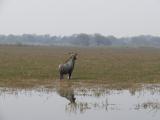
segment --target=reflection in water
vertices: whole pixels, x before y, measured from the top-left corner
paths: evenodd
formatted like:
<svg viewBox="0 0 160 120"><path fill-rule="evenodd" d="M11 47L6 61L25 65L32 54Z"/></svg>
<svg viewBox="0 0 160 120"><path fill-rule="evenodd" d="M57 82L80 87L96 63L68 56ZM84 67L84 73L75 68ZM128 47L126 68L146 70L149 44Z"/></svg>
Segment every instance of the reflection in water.
<svg viewBox="0 0 160 120"><path fill-rule="evenodd" d="M57 93L61 96L66 98L66 99L70 101L70 103L75 103L76 97L75 99L74 90L72 89L72 85L68 83L69 84L64 84L66 85L68 85L64 87L62 82L61 81L57 89Z"/></svg>
<svg viewBox="0 0 160 120"><path fill-rule="evenodd" d="M69 83L65 84L65 87L64 84L61 82L60 82L57 88L57 93L62 97L64 97L71 102L67 103L66 107L66 111L75 112L77 111L77 103L74 101L76 100L73 88L72 89L72 84Z"/></svg>
<svg viewBox="0 0 160 120"><path fill-rule="evenodd" d="M110 104L108 103L108 99L106 98L105 93L109 94L109 90L101 89L100 88L96 89L85 89L83 88L76 90L73 89L72 83L68 82L65 83L65 84L62 82L60 82L57 87L56 90L57 93L62 97L66 98L66 99L70 102L66 104L65 107L66 112L72 113L76 113L78 112L83 113L87 111L85 110L92 109L103 109L108 110L109 108L114 109L115 105L116 104ZM81 101L77 100L76 102L75 92L77 96L90 97L92 96L98 98L102 96L103 96L104 99L100 99L102 100L100 102L96 101L89 101L91 102L85 101Z"/></svg>
<svg viewBox="0 0 160 120"><path fill-rule="evenodd" d="M99 117L104 116L104 120L109 119L121 119L125 120L129 119L133 120L141 118L143 120L149 120L153 118L153 114L148 114L148 110L155 110L156 114L154 117L155 120L159 120L160 114L160 85L143 85L122 89L113 88L109 88L108 85L104 86L100 85L95 85L87 87L83 85L76 85L71 82L59 82L52 88L31 88L27 89L13 88L0 88L0 114L4 118L6 118L1 120L14 120L12 119L21 120L42 120L46 118L47 120L60 119L68 119L73 120L76 118L86 120L90 119L95 120ZM69 114L67 113L75 115L73 118L67 115ZM124 118L122 118L121 114L125 114L127 116ZM22 114L16 114L20 112ZM84 114L78 114L82 112Z"/></svg>
<svg viewBox="0 0 160 120"><path fill-rule="evenodd" d="M105 87L103 88L95 87L87 88L81 87L77 89L74 88L72 83L68 82L67 81L64 85L63 81L61 84L60 82L56 89L57 93L62 97L64 97L68 100L71 101L65 105L65 111L71 113L75 113L80 112L78 113L83 113L90 109L102 109L107 111L112 110L121 110L120 104L119 106L117 102L113 103L112 102L108 100L108 96L111 96L118 95L119 98L121 98L121 95L124 94L129 93L127 97L129 97L133 96L145 98L144 96L149 95L148 98L152 98L152 102L144 102L142 99L141 103L142 102L141 104L139 103L136 104L136 107L133 107L134 105L128 109L132 109L139 110L143 108L144 109L149 109L160 110L160 101L154 102L153 101L154 100L152 96L152 95L156 95L156 98L159 98L160 90L160 86L158 85L150 85L152 84L145 85L141 85L141 87L132 87L128 89L124 89L116 90ZM94 99L100 99L100 102L99 100L95 101L90 100L86 101L84 100L80 101L79 98L80 96L87 99L89 98ZM76 101L76 97L75 97L76 95L78 99ZM131 98L125 98L129 100Z"/></svg>
<svg viewBox="0 0 160 120"><path fill-rule="evenodd" d="M150 101L152 102L145 102L141 104L137 104L135 108L136 109L138 110L143 109L156 110L160 110L160 102L156 102Z"/></svg>
<svg viewBox="0 0 160 120"><path fill-rule="evenodd" d="M109 104L106 98L106 102L100 101L102 102L92 102L94 103L90 102L79 102L67 104L65 108L66 112L73 113L84 113L88 110L93 109L98 109L96 110L101 109L103 109L107 111L110 110L118 110L117 106L115 105L117 104Z"/></svg>

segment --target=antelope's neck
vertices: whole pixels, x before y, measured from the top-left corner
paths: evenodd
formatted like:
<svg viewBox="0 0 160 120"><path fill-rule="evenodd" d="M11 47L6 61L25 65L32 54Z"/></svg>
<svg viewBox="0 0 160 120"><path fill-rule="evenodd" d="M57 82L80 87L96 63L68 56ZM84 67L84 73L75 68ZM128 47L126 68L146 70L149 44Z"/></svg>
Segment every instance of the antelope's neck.
<svg viewBox="0 0 160 120"><path fill-rule="evenodd" d="M74 68L75 60L72 59L68 62L70 62L71 66L73 66Z"/></svg>

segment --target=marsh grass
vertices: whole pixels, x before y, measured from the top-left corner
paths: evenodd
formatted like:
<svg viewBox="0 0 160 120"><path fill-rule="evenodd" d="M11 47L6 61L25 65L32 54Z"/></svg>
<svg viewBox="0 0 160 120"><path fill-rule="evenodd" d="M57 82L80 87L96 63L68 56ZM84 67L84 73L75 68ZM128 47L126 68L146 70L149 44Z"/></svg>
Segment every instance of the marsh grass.
<svg viewBox="0 0 160 120"><path fill-rule="evenodd" d="M23 80L27 84L35 83L39 84L52 83L50 82L59 79L58 70L58 65L63 62L67 59L69 55L68 53L72 51L78 53L78 59L76 62L75 68L72 79L74 81L90 81L88 80L97 81L105 81L109 83L160 83L160 49L152 48L74 48L60 47L28 46L10 46L0 45L0 75L1 85L6 84L23 84Z"/></svg>

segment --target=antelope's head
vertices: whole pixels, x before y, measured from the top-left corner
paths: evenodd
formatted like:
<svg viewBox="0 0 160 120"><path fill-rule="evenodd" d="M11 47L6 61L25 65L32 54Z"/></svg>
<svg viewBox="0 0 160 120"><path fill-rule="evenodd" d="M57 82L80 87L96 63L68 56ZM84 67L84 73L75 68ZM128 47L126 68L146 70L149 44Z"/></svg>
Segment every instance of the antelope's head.
<svg viewBox="0 0 160 120"><path fill-rule="evenodd" d="M79 54L75 53L71 52L73 53L70 53L70 58L74 60L78 59L77 58L77 55Z"/></svg>

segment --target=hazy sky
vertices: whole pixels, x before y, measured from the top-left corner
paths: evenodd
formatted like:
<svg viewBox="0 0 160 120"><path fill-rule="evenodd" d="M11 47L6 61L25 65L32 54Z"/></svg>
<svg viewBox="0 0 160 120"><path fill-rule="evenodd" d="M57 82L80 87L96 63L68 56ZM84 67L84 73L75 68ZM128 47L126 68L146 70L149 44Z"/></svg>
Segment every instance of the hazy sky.
<svg viewBox="0 0 160 120"><path fill-rule="evenodd" d="M96 33L100 33L104 35L114 35L119 37L124 36L130 36L143 34L160 35L160 0L0 0L0 34L16 34L31 33L40 34L63 35L68 35L76 33L90 33L88 34Z"/></svg>

